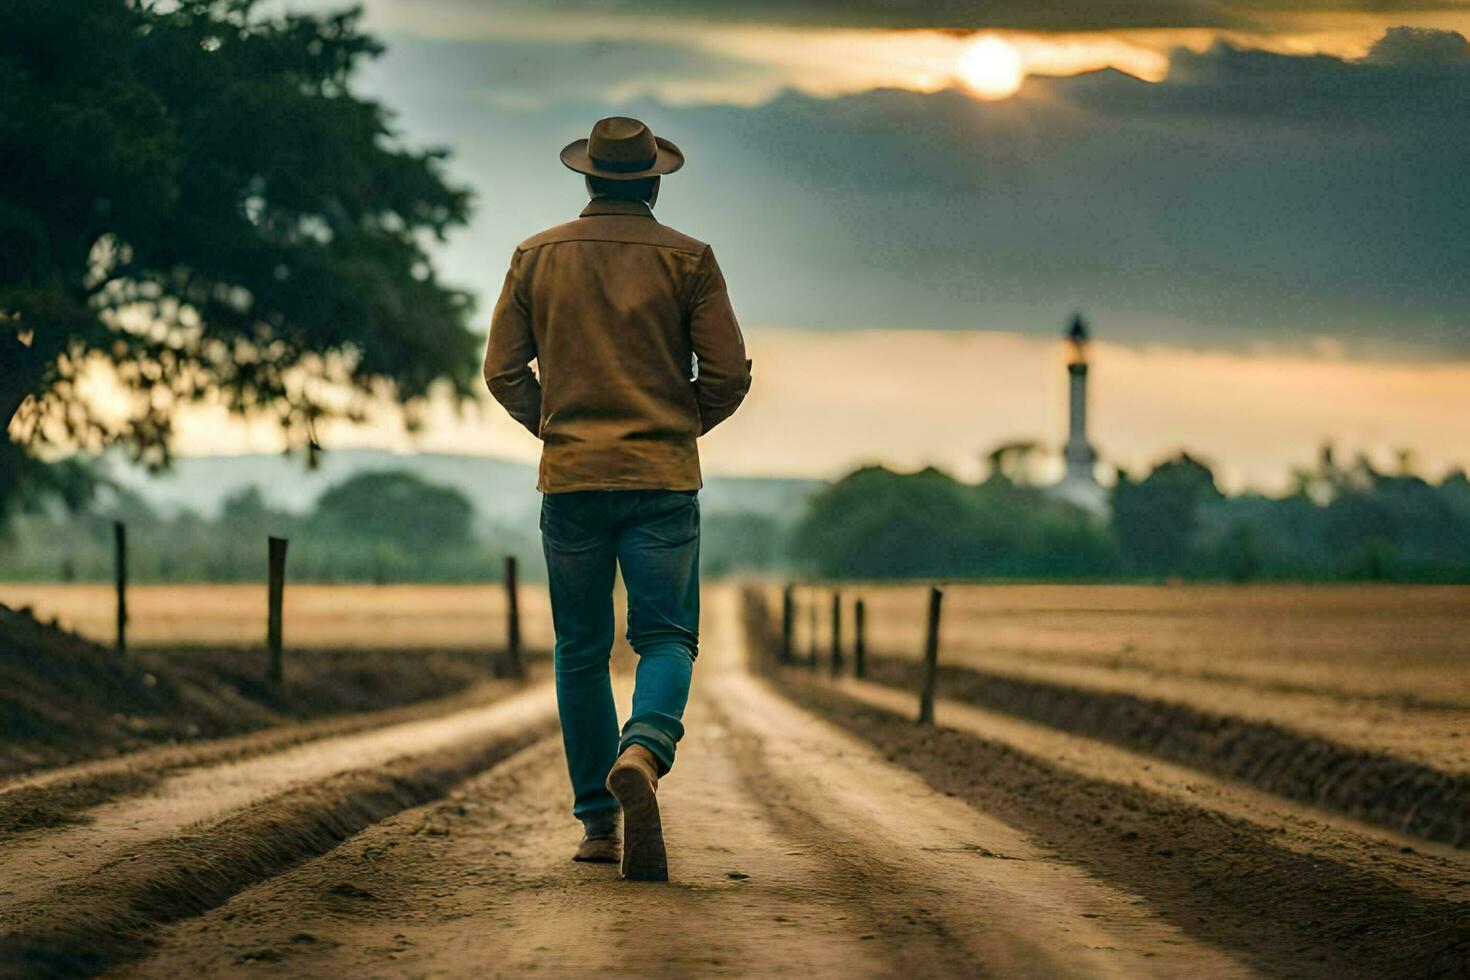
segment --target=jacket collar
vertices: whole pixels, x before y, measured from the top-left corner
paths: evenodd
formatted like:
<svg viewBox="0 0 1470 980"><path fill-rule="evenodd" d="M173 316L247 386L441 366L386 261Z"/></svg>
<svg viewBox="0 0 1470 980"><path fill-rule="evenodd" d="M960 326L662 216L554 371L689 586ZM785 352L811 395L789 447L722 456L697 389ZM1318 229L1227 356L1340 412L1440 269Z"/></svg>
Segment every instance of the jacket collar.
<svg viewBox="0 0 1470 980"><path fill-rule="evenodd" d="M644 202L632 199L602 196L591 199L586 207L581 211L580 216L585 217L597 215L626 215L653 218L652 209Z"/></svg>

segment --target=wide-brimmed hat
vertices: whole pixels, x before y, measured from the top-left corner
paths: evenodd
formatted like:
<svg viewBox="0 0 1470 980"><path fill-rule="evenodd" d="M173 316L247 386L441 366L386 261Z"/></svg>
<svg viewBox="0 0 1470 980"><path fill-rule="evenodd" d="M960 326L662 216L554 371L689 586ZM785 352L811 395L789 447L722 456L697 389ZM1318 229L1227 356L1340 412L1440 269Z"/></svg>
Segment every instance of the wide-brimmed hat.
<svg viewBox="0 0 1470 980"><path fill-rule="evenodd" d="M616 116L601 119L593 126L590 138L577 140L567 145L559 156L566 167L583 174L617 180L633 180L673 173L684 164L684 156L678 147L668 140L658 137L640 120Z"/></svg>

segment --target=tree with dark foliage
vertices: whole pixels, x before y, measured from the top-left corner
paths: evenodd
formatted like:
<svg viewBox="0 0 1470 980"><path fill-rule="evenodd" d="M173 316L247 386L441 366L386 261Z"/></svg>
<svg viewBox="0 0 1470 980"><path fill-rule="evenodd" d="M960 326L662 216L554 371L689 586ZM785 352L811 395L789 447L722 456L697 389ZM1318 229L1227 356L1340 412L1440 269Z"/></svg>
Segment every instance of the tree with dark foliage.
<svg viewBox="0 0 1470 980"><path fill-rule="evenodd" d="M463 548L473 543L474 505L456 489L426 482L409 471L376 471L357 474L329 488L318 500L310 526L314 533L346 539L358 536L368 539L395 543L410 553L417 551L433 552Z"/></svg>
<svg viewBox="0 0 1470 980"><path fill-rule="evenodd" d="M1161 463L1145 478L1136 482L1121 471L1111 495L1113 533L1123 554L1130 559L1138 570L1149 572L1174 571L1184 567L1199 521L1199 508L1206 503L1222 498L1209 467L1185 451Z"/></svg>
<svg viewBox="0 0 1470 980"><path fill-rule="evenodd" d="M315 423L329 417L360 418L369 397L388 396L403 406L409 425L433 387L466 397L477 379L477 341L465 326L469 297L437 281L424 246L468 218L468 194L445 181L441 152L403 147L382 106L355 96L347 84L355 65L382 49L358 28L358 14L262 16L255 0L7 0L0 8L0 419L8 422L10 439L0 441L0 517L48 488L83 497L87 482L80 468L40 463L47 443L94 449L121 443L142 463L166 464L174 409L209 397L235 412L278 420L293 447L316 452ZM78 380L95 365L110 366L129 398L124 417L99 411L82 396Z"/></svg>
<svg viewBox="0 0 1470 980"><path fill-rule="evenodd" d="M934 468L903 475L875 465L855 471L813 497L791 540L792 555L804 569L826 578L853 578L1094 577L1112 572L1117 562L1107 532L1088 514L1066 503L1050 499L1038 488L1017 485L1000 476L979 485L965 484Z"/></svg>

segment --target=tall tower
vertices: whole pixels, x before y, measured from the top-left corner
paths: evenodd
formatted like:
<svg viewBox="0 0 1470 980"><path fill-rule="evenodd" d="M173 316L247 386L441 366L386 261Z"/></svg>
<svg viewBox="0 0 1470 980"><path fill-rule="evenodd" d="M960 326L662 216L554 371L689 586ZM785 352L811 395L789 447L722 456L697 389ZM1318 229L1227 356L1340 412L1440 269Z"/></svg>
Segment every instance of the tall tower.
<svg viewBox="0 0 1470 980"><path fill-rule="evenodd" d="M1064 452L1066 468L1063 478L1054 491L1057 496L1096 514L1103 514L1107 508L1106 492L1096 480L1094 471L1097 455L1087 437L1087 384L1088 378L1087 345L1090 337L1087 325L1080 314L1075 314L1065 335L1069 345L1067 369L1069 377L1069 430Z"/></svg>

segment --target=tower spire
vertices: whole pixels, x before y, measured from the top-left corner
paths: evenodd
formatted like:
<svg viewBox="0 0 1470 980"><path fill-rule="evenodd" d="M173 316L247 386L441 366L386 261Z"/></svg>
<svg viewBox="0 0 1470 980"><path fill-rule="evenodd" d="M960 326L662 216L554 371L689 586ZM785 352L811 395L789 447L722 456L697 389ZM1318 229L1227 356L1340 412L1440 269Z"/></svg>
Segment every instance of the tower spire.
<svg viewBox="0 0 1470 980"><path fill-rule="evenodd" d="M1069 430L1064 452L1066 469L1062 482L1055 487L1057 495L1094 513L1100 513L1106 508L1106 494L1093 475L1097 456L1087 436L1087 418L1088 348L1090 333L1087 323L1079 311L1074 315L1063 335L1069 344L1067 369L1069 378Z"/></svg>
<svg viewBox="0 0 1470 980"><path fill-rule="evenodd" d="M1086 323L1080 312L1075 312L1065 336L1078 348L1083 347L1091 337Z"/></svg>

